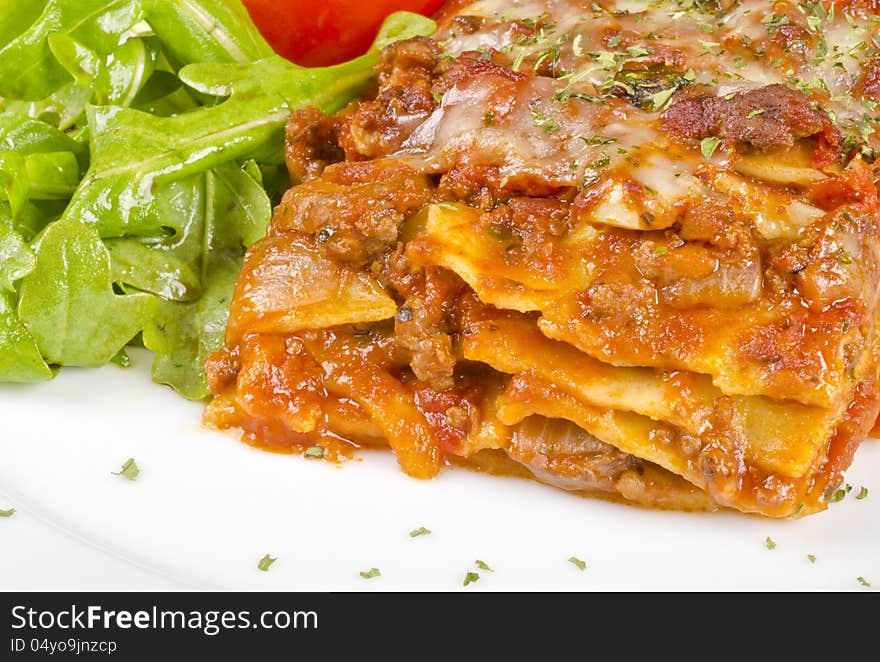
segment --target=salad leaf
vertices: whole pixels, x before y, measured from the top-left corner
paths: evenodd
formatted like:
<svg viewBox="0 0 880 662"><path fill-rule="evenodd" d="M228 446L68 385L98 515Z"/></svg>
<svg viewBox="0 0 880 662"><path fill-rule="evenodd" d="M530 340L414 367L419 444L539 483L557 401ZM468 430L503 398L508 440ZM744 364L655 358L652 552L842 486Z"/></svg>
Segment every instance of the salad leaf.
<svg viewBox="0 0 880 662"><path fill-rule="evenodd" d="M35 339L20 320L15 312L14 298L4 291L0 296L0 380L7 382L15 382L26 383L51 379L53 374L43 359Z"/></svg>
<svg viewBox="0 0 880 662"><path fill-rule="evenodd" d="M154 305L153 296L146 294L116 295L110 282L110 257L93 226L62 220L51 225L39 239L36 254L37 262L34 270L22 280L19 311L22 320L36 339L40 350L48 363L81 366L98 366L106 364L142 329Z"/></svg>
<svg viewBox="0 0 880 662"><path fill-rule="evenodd" d="M25 31L0 50L0 95L34 101L45 98L70 81L70 74L53 55L49 42L50 34L66 35L91 50L101 54L107 54L119 44L121 36L141 19L142 11L139 0L49 0L37 20Z"/></svg>
<svg viewBox="0 0 880 662"><path fill-rule="evenodd" d="M246 10L240 2L224 0L145 0L144 4L148 21L154 28L166 51L173 60L180 63L205 62L245 62L271 56L273 51L250 20Z"/></svg>
<svg viewBox="0 0 880 662"><path fill-rule="evenodd" d="M275 98L253 98L242 104L215 106L169 118L157 117L137 110L112 106L92 107L88 111L92 133L91 166L67 210L66 217L95 224L103 237L162 235L163 226L154 192L162 183L204 171L230 161L245 159L272 138L280 139L279 134L290 110Z"/></svg>
<svg viewBox="0 0 880 662"><path fill-rule="evenodd" d="M0 25L0 44L7 44L33 24L42 12L47 0L36 0L25 2L18 0L0 0L0 16L4 17Z"/></svg>
<svg viewBox="0 0 880 662"><path fill-rule="evenodd" d="M156 354L152 369L154 381L172 386L186 398L203 399L209 395L202 367L207 356L222 347L229 307L236 278L240 270L242 250L264 235L271 212L271 202L251 169L223 166L190 181L191 190L188 197L203 199L204 219L189 219L188 233L198 228L202 230L202 243L210 248L211 261L203 265L202 281L206 288L197 302L179 303L169 300L159 302L156 313L143 331L144 344Z"/></svg>
<svg viewBox="0 0 880 662"><path fill-rule="evenodd" d="M92 86L92 100L99 104L115 104L127 106L132 103L155 70L158 51L148 40L135 38L126 40L119 46L103 57L63 33L54 33L49 35L48 42L54 56L73 78L76 84L83 86Z"/></svg>
<svg viewBox="0 0 880 662"><path fill-rule="evenodd" d="M14 151L22 155L51 152L72 152L76 154L83 170L87 167L88 155L86 146L74 140L54 126L47 123L16 112L5 112L0 115L0 150L7 150Z"/></svg>
<svg viewBox="0 0 880 662"><path fill-rule="evenodd" d="M40 120L62 131L72 130L85 116L85 107L89 102L92 93L90 88L72 83L63 86L44 99L37 101L30 101L15 99L5 99L0 96L0 111L7 113L16 113L34 119Z"/></svg>
<svg viewBox="0 0 880 662"><path fill-rule="evenodd" d="M14 283L32 271L36 262L35 256L28 245L18 233L0 224L0 291L12 294L16 293Z"/></svg>
<svg viewBox="0 0 880 662"><path fill-rule="evenodd" d="M215 252L225 252L240 256L243 254L243 250L265 235L272 212L272 205L257 176L254 172L230 165L226 165L215 169L207 174L207 195L210 202L206 227L206 243Z"/></svg>
<svg viewBox="0 0 880 662"><path fill-rule="evenodd" d="M0 152L0 201L7 201L10 206L13 218L19 217L27 200L68 200L76 188L79 180L79 168L75 155L70 152L61 152L23 156L17 152Z"/></svg>
<svg viewBox="0 0 880 662"><path fill-rule="evenodd" d="M29 182L24 155L11 151L0 152L0 200L8 201L13 219L18 217L29 196Z"/></svg>
<svg viewBox="0 0 880 662"><path fill-rule="evenodd" d="M140 240L123 238L108 240L105 244L112 261L113 282L128 285L136 289L152 293L173 301L186 301L198 298L201 294L201 287L198 273L188 264L169 251L160 250Z"/></svg>
<svg viewBox="0 0 880 662"><path fill-rule="evenodd" d="M172 386L184 397L196 400L209 397L203 366L208 355L222 347L233 288L241 266L240 261L227 257L218 259L208 269L205 281L208 285L199 300L188 303L181 303L170 301L160 301L154 314L143 331L144 344L156 354L151 371L154 381Z"/></svg>

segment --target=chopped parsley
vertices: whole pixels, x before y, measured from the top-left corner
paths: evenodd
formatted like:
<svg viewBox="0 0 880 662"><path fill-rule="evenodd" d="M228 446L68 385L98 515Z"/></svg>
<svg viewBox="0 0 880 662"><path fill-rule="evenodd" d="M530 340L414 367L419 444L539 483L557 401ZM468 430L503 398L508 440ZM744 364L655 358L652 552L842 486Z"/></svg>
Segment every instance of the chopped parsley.
<svg viewBox="0 0 880 662"><path fill-rule="evenodd" d="M425 535L431 534L431 530L424 527L420 527L409 532L409 536L413 538Z"/></svg>
<svg viewBox="0 0 880 662"><path fill-rule="evenodd" d="M475 561L475 565L479 568L486 571L491 572L495 572L483 561L479 559Z"/></svg>
<svg viewBox="0 0 880 662"><path fill-rule="evenodd" d="M470 571L466 573L463 582L463 586L468 586L469 584L477 582L480 578L480 576L477 572Z"/></svg>
<svg viewBox="0 0 880 662"><path fill-rule="evenodd" d="M756 117L765 113L767 109L760 108L762 109L757 109L750 112L747 116L748 120L749 119Z"/></svg>
<svg viewBox="0 0 880 662"><path fill-rule="evenodd" d="M812 564L816 563L817 558L815 555L811 554L807 554L806 559Z"/></svg>
<svg viewBox="0 0 880 662"><path fill-rule="evenodd" d="M871 586L870 582L865 579L864 577L860 576L856 578L857 582L863 586L867 587Z"/></svg>
<svg viewBox="0 0 880 662"><path fill-rule="evenodd" d="M772 539L768 536L765 540L765 546L767 550L774 550L777 546L777 545L773 539Z"/></svg>
<svg viewBox="0 0 880 662"><path fill-rule="evenodd" d="M868 495L868 490L866 487L862 486L857 494L855 498L858 500L862 500L866 498Z"/></svg>
<svg viewBox="0 0 880 662"><path fill-rule="evenodd" d="M537 109L532 109L533 122L535 126L543 129L546 133L551 134L559 130L559 127L553 117L548 114L544 113Z"/></svg>
<svg viewBox="0 0 880 662"><path fill-rule="evenodd" d="M659 112L665 109L674 94L677 91L678 87L672 87L661 91L650 96L651 106L651 112Z"/></svg>
<svg viewBox="0 0 880 662"><path fill-rule="evenodd" d="M669 250L667 246L659 245L655 247L653 251L656 256L661 256L666 254L670 251Z"/></svg>
<svg viewBox="0 0 880 662"><path fill-rule="evenodd" d="M580 139L583 140L587 145L594 146L605 145L615 143L617 139L612 137L608 137L600 135L594 135L589 137L581 136Z"/></svg>
<svg viewBox="0 0 880 662"><path fill-rule="evenodd" d="M586 562L576 557L572 556L567 560L571 563L576 566L579 570L584 571L587 566Z"/></svg>
<svg viewBox="0 0 880 662"><path fill-rule="evenodd" d="M380 570L374 567L367 571L362 571L358 574L364 579L370 579L381 576Z"/></svg>
<svg viewBox="0 0 880 662"><path fill-rule="evenodd" d="M257 566L259 570L264 572L268 572L269 568L277 561L277 557L272 557L268 554L260 559Z"/></svg>
<svg viewBox="0 0 880 662"><path fill-rule="evenodd" d="M713 155L721 142L720 138L712 136L713 137L708 137L702 140L700 146L702 154L706 159L710 159Z"/></svg>
<svg viewBox="0 0 880 662"><path fill-rule="evenodd" d="M14 515L16 511L16 509L15 508L11 508L6 510L0 509L0 517L8 518Z"/></svg>
<svg viewBox="0 0 880 662"><path fill-rule="evenodd" d="M324 454L324 449L320 446L316 445L310 447L305 450L304 456L310 458L323 458Z"/></svg>
<svg viewBox="0 0 880 662"><path fill-rule="evenodd" d="M140 471L138 466L133 458L130 458L124 462L119 472L113 472L113 475L120 476L130 481L136 480L139 475Z"/></svg>
<svg viewBox="0 0 880 662"><path fill-rule="evenodd" d="M830 495L829 502L832 503L836 503L841 501L845 498L846 494L846 490L843 488L839 488Z"/></svg>

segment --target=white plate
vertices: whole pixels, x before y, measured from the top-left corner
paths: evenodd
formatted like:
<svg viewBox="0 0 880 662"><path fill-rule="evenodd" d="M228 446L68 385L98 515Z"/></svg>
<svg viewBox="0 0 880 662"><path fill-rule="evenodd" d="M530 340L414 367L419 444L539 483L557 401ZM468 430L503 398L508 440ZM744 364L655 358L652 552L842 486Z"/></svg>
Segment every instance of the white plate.
<svg viewBox="0 0 880 662"><path fill-rule="evenodd" d="M0 386L0 508L17 507L14 518L0 520L0 589L179 588L302 590L564 590L865 589L855 580L860 575L880 588L880 442L864 443L847 478L855 490L827 512L795 522L768 520L729 513L691 514L653 511L576 497L536 483L448 468L434 481L420 482L401 475L390 453L371 452L342 465L257 451L226 435L200 428L201 407L149 382L147 353L137 352L133 369L65 370L55 381L35 386ZM136 459L142 474L134 483L112 475L129 456ZM480 558L496 572L479 571L480 581L462 589L462 580ZM257 562L266 552L279 558L267 573L258 571ZM382 577L364 580L358 572L378 567ZM566 560L573 555L588 562L584 573ZM432 534L411 539L408 532L424 525ZM867 499L853 498L863 484L871 490ZM778 545L771 551L764 546L768 535Z"/></svg>

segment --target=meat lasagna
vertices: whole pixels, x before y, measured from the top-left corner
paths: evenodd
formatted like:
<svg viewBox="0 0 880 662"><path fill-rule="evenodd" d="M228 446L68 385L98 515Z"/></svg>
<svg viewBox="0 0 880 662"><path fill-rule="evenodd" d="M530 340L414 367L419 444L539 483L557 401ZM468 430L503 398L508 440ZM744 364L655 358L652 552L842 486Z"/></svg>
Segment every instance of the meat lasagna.
<svg viewBox="0 0 880 662"><path fill-rule="evenodd" d="M875 131L880 97L880 21L877 0L818 2L731 0L452 0L441 12L436 35L397 43L384 50L375 91L332 117L310 109L294 112L287 127L287 164L294 184L276 210L268 236L251 247L235 291L224 347L206 365L213 394L206 418L216 427L240 429L248 442L289 452L320 446L325 457L340 457L355 447L389 445L407 475L429 479L448 461L532 477L566 490L605 495L645 505L695 510L727 507L774 517L800 516L824 509L878 413L878 345L876 329L880 253Z"/></svg>

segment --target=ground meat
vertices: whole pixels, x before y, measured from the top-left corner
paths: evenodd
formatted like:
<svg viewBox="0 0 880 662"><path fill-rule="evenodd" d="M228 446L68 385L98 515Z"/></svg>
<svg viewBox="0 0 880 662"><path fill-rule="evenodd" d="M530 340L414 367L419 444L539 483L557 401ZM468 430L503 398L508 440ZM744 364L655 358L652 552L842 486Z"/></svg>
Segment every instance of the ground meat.
<svg viewBox="0 0 880 662"><path fill-rule="evenodd" d="M873 56L864 66L864 70L861 78L857 86L857 93L863 97L875 101L880 101L880 56Z"/></svg>
<svg viewBox="0 0 880 662"><path fill-rule="evenodd" d="M738 219L726 200L719 198L704 197L692 202L684 212L679 223L678 234L684 241L700 241L724 249L737 249L750 253L754 246L754 238L750 227Z"/></svg>
<svg viewBox="0 0 880 662"><path fill-rule="evenodd" d="M862 213L845 211L826 218L806 228L799 240L773 256L771 265L781 276L786 277L795 284L804 302L814 311L820 312L835 303L847 299L860 304L863 309L869 307L873 293L865 289L863 269L872 265L873 260L861 255L864 249L863 238L872 235L867 226L873 221Z"/></svg>
<svg viewBox="0 0 880 662"><path fill-rule="evenodd" d="M362 103L350 116L341 133L341 143L348 158L372 158L389 155L397 151L417 126L425 120L437 106L433 88L439 56L439 49L435 42L427 38L419 37L394 43L383 50L379 78L380 85L375 99Z"/></svg>
<svg viewBox="0 0 880 662"><path fill-rule="evenodd" d="M395 340L399 349L407 355L408 362L416 377L439 390L451 387L456 360L454 353L449 320L454 304L466 287L462 281L453 273L444 269L432 267L413 273L398 262L394 268L405 270L393 277L406 290L404 303L399 309L395 319Z"/></svg>
<svg viewBox="0 0 880 662"><path fill-rule="evenodd" d="M570 204L551 198L539 198L517 197L485 214L480 219L481 226L485 227L485 237L504 246L505 263L513 265L522 264L551 275L562 268L562 253L558 241L568 233L571 208Z"/></svg>
<svg viewBox="0 0 880 662"><path fill-rule="evenodd" d="M478 375L473 375L463 372L456 375L454 380L450 380L446 387L439 389L423 383L414 386L414 398L416 405L430 425L442 449L447 452L455 452L470 431L475 428L479 421L480 413L485 409L484 398L485 381Z"/></svg>
<svg viewBox="0 0 880 662"><path fill-rule="evenodd" d="M286 161L293 185L318 177L328 165L343 160L345 155L338 143L339 118L328 116L314 108L303 108L292 112L286 128Z"/></svg>
<svg viewBox="0 0 880 662"><path fill-rule="evenodd" d="M465 164L457 167L442 175L438 187L438 194L443 197L462 201L471 206L490 211L510 194L497 189L494 184L501 179L496 166L469 165Z"/></svg>
<svg viewBox="0 0 880 662"><path fill-rule="evenodd" d="M409 215L419 210L432 199L432 190L428 178L399 163L377 161L373 162L346 162L327 167L322 178L291 188L275 211L271 232L275 234L292 231L313 234L320 251L324 256L361 266L378 254L394 246L397 240L399 227Z"/></svg>
<svg viewBox="0 0 880 662"><path fill-rule="evenodd" d="M791 148L797 139L817 135L826 143L839 144L839 134L826 114L813 108L809 100L802 92L793 90L779 84L774 84L738 94L729 99L708 94L699 90L678 94L675 102L663 115L663 130L678 138L702 139L714 136L730 141L740 146L752 147L764 153Z"/></svg>
<svg viewBox="0 0 880 662"><path fill-rule="evenodd" d="M778 26L773 32L772 41L780 47L784 53L790 56L797 55L802 59L808 55L812 50L816 37L812 32L805 27L792 22L790 23Z"/></svg>
<svg viewBox="0 0 880 662"><path fill-rule="evenodd" d="M594 283L577 297L582 309L583 317L591 319L605 327L622 329L631 328L642 315L648 315L656 306L657 292L650 282L644 279L636 283L630 283L623 280L614 280L608 279Z"/></svg>

